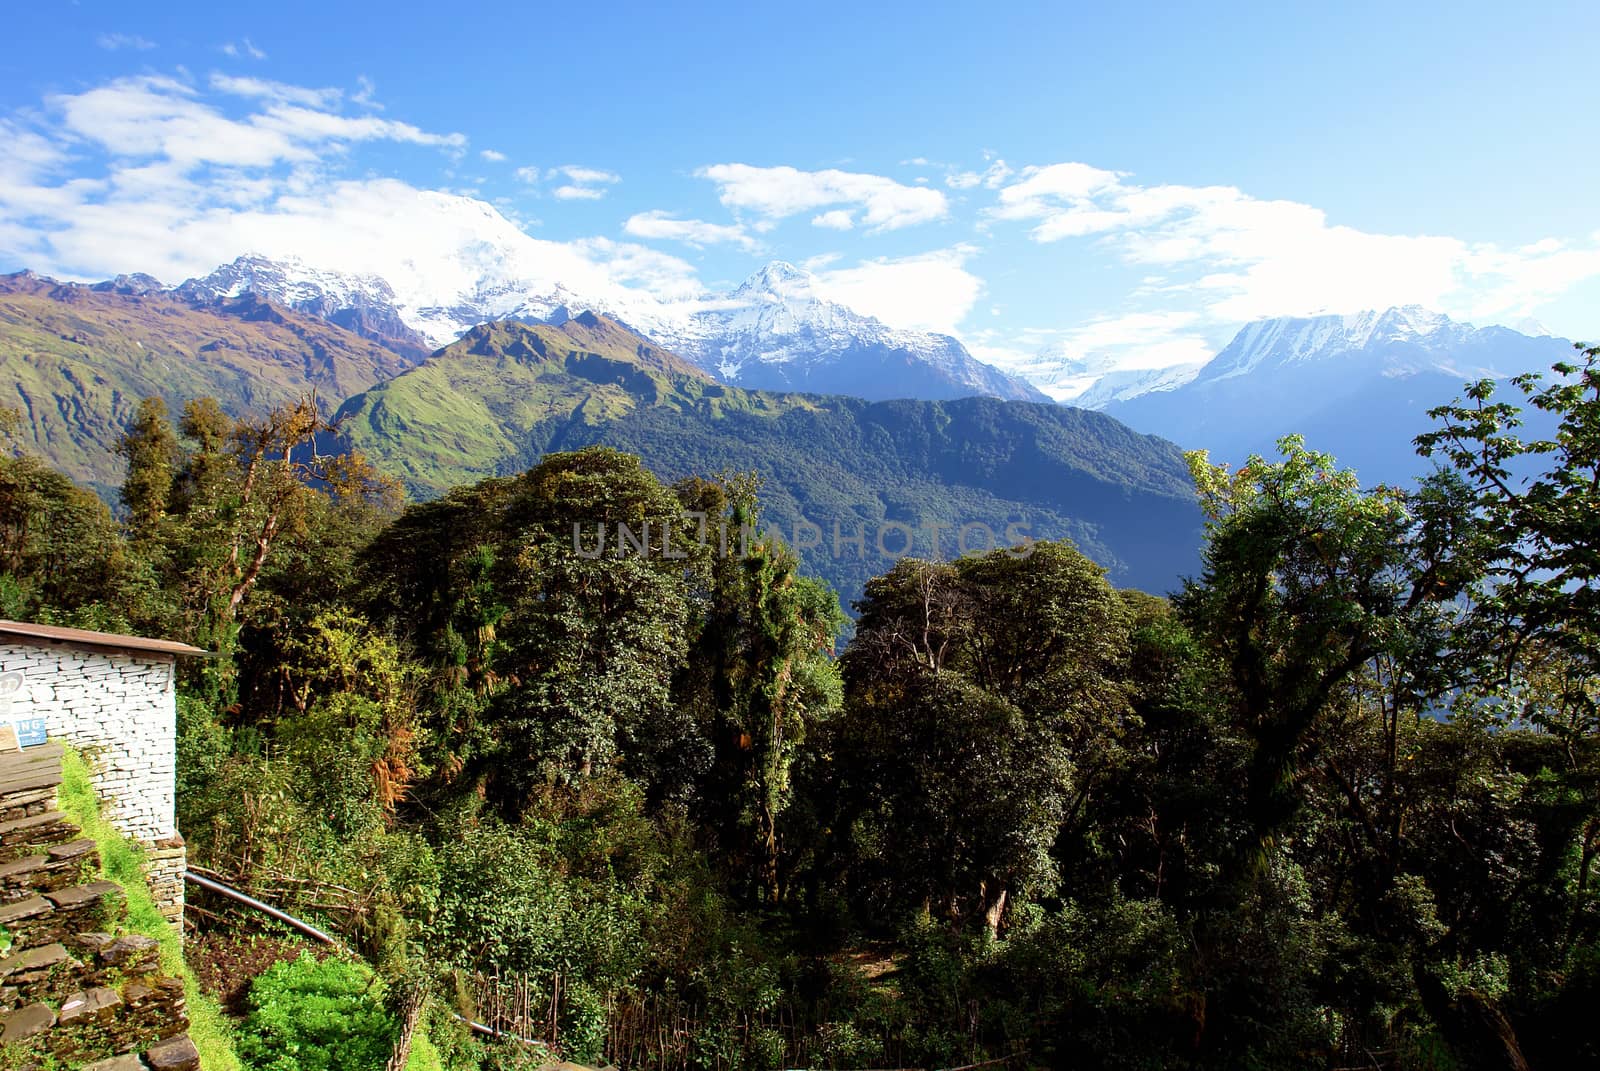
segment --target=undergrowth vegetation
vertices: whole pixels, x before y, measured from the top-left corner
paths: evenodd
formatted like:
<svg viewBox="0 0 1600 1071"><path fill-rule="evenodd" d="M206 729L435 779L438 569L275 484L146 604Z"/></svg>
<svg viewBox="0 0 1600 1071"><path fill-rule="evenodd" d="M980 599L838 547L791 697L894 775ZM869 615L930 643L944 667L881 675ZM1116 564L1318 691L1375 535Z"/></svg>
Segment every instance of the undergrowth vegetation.
<svg viewBox="0 0 1600 1071"><path fill-rule="evenodd" d="M695 538L698 520L761 531L761 487L732 471L666 485L631 455L600 447L546 456L520 476L487 479L410 507L357 456L312 451L326 425L307 405L240 423L197 401L174 428L157 404L144 406L121 444L129 463L120 528L22 457L0 471L0 590L13 614L177 636L218 652L184 667L180 702L179 817L195 863L338 934L356 956L276 962L249 988L239 1052L249 1068L380 1066L403 1057L451 1071L524 1066L552 1054L633 1068L930 1067L1005 1060L1020 1066L1224 1071L1376 1066L1397 1071L1582 1067L1600 1062L1593 1003L1600 998L1600 637L1594 519L1600 512L1600 350L1518 387L1560 427L1547 442L1517 439L1517 409L1478 383L1418 441L1441 468L1414 488L1371 488L1294 436L1237 471L1189 459L1208 525L1202 572L1166 598L1117 588L1073 545L1056 541L943 560L905 559L865 584L849 646L838 599L770 535L731 555ZM676 552L584 554L572 532L621 523ZM226 905L205 901L202 926L222 932L252 925ZM107 872L127 876L137 864L110 843ZM463 1018L536 1043L472 1036ZM65 553L95 566L67 577L50 568ZM43 536L50 516L83 521Z"/></svg>

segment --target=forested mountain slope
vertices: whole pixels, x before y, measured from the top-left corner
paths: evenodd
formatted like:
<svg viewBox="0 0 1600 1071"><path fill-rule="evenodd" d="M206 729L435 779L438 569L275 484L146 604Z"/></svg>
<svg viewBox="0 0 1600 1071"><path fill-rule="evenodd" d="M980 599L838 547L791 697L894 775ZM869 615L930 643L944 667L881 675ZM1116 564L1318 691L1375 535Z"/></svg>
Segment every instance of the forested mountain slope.
<svg viewBox="0 0 1600 1071"><path fill-rule="evenodd" d="M893 564L877 544L894 553L904 547L910 527L915 554L932 554L933 533L922 525L938 523L943 555L955 557L959 525L980 523L1003 542L1008 525L1034 538L1071 538L1122 583L1164 592L1194 567L1201 529L1186 470L1176 447L1095 413L1050 405L989 400L868 402L848 397L747 391L724 386L612 321L587 313L559 327L510 323L482 325L414 370L350 399L339 412L344 439L423 498L483 476L522 471L546 453L601 443L637 453L664 479L726 471L755 471L763 475L767 518L791 538L802 521L815 525L819 546L804 550L806 564L852 598L866 578ZM984 531L969 529L968 546L982 546ZM865 535L865 555L850 540Z"/></svg>

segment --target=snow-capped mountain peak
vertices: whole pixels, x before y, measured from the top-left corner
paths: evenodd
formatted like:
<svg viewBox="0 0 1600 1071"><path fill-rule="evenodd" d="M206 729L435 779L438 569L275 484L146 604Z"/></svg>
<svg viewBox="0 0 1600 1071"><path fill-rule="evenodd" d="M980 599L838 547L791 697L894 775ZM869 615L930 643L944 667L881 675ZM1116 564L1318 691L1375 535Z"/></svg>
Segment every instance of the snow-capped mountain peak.
<svg viewBox="0 0 1600 1071"><path fill-rule="evenodd" d="M382 277L316 269L293 257L272 259L258 253L251 253L239 257L202 278L188 280L176 288L179 293L192 298L215 300L236 297L246 293L254 293L290 307L312 304L325 307L329 312L362 304L379 304L392 307L397 299L392 287Z"/></svg>
<svg viewBox="0 0 1600 1071"><path fill-rule="evenodd" d="M343 315L365 333L387 312L384 330L402 328L426 348L444 346L481 322L509 319L559 322L586 310L605 315L743 387L854 393L868 398L990 396L1046 400L1033 386L978 361L955 339L924 332L896 330L827 298L817 278L793 264L774 260L729 294L662 294L619 280L614 270L595 259L602 246L538 240L482 200L441 192L395 189L367 207L371 226L355 240L330 234L285 231L272 237L280 244L195 281L195 297L211 301L250 289L337 321Z"/></svg>
<svg viewBox="0 0 1600 1071"><path fill-rule="evenodd" d="M814 292L816 279L813 274L786 261L776 260L765 265L742 283L734 294L764 294L784 296L802 291L809 295Z"/></svg>
<svg viewBox="0 0 1600 1071"><path fill-rule="evenodd" d="M1214 457L1238 464L1252 454L1275 457L1274 442L1287 433L1301 433L1314 448L1332 453L1342 465L1354 468L1366 484L1408 481L1430 465L1415 453L1413 437L1430 428L1429 409L1461 396L1466 383L1543 371L1570 351L1565 340L1530 336L1502 326L1476 327L1423 308L1406 306L1356 314L1273 319L1247 324L1191 381L1167 390L1154 389L1110 399L1104 411L1139 430L1160 434L1186 447L1208 449Z"/></svg>
<svg viewBox="0 0 1600 1071"><path fill-rule="evenodd" d="M661 342L730 382L755 389L794 390L855 394L869 398L911 397L938 398L983 395L1042 401L1047 398L1029 384L976 360L955 338L926 332L893 328L827 297L816 275L787 262L774 260L755 272L725 298L703 303L684 323L668 326Z"/></svg>
<svg viewBox="0 0 1600 1071"><path fill-rule="evenodd" d="M869 398L993 396L1041 401L1047 398L1026 382L979 362L953 337L894 328L826 297L816 276L783 260L768 263L728 294L696 302L671 304L577 269L577 285L571 287L537 256L539 243L495 240L475 218L445 263L421 265L408 260L394 266L404 285L394 287L386 276L315 268L297 258L249 254L175 289L192 300L215 303L252 292L388 343L423 351L446 344L482 322L506 319L559 323L588 310L609 316L727 380L748 388L854 394Z"/></svg>
<svg viewBox="0 0 1600 1071"><path fill-rule="evenodd" d="M1266 364L1287 364L1309 360L1328 360L1343 354L1374 354L1381 349L1414 347L1427 351L1441 351L1477 329L1452 320L1440 313L1414 305L1342 315L1332 314L1304 317L1279 317L1246 324L1202 372L1201 379L1223 379L1249 374Z"/></svg>

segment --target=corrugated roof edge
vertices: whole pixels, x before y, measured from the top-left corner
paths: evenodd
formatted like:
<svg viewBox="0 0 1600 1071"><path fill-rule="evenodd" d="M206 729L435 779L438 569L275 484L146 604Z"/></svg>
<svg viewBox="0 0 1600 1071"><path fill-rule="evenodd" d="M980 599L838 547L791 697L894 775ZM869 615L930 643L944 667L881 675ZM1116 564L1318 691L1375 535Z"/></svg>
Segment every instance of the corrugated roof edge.
<svg viewBox="0 0 1600 1071"><path fill-rule="evenodd" d="M103 649L171 655L215 657L213 653L181 642L63 627L5 620L0 620L0 637L10 636L29 640L53 642Z"/></svg>

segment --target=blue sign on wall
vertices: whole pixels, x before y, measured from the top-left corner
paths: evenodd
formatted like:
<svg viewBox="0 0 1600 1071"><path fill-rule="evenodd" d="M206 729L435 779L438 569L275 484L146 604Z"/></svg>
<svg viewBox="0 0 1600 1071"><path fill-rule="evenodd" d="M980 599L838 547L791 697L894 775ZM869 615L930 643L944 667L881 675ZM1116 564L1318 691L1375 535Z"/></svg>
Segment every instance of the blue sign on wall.
<svg viewBox="0 0 1600 1071"><path fill-rule="evenodd" d="M23 748L44 744L47 738L46 718L41 717L14 719L19 745Z"/></svg>

